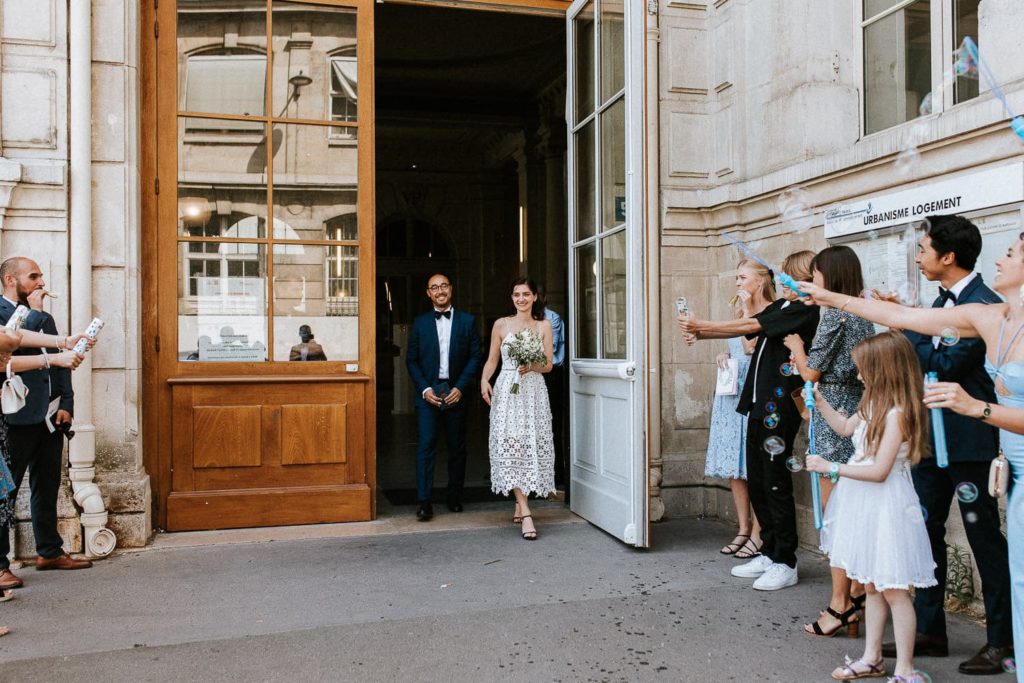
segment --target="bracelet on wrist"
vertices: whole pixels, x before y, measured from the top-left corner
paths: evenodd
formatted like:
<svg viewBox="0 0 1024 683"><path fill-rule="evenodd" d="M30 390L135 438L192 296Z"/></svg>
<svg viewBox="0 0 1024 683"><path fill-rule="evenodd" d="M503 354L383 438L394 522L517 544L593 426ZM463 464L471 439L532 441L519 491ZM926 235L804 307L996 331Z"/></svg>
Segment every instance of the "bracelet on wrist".
<svg viewBox="0 0 1024 683"><path fill-rule="evenodd" d="M853 298L852 296L848 296L846 301L841 305L839 310L843 312L845 312L847 307L852 300Z"/></svg>

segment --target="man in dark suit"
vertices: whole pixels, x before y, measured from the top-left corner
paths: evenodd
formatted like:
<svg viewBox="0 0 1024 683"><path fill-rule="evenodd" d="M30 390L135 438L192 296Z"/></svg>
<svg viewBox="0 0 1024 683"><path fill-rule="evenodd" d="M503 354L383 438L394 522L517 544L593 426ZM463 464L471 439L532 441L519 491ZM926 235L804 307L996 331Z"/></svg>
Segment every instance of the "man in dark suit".
<svg viewBox="0 0 1024 683"><path fill-rule="evenodd" d="M926 523L936 567L937 586L914 591L917 628L914 656L948 656L944 601L947 570L946 522L955 493L970 546L982 580L987 623L987 643L975 656L959 665L961 674L1001 674L1003 658L1013 656L1010 584L1007 542L1001 531L997 501L988 494L987 486L989 465L998 452L998 431L980 420L943 410L949 458L948 468L939 468L934 457L924 458L913 470L914 485L926 514ZM940 282L940 294L931 307L940 308L969 303L1000 303L999 297L983 283L981 276L973 271L982 243L979 229L967 219L954 215L928 216L929 230L919 243L916 261L926 280ZM908 332L924 372L936 372L940 381L958 382L970 396L994 404L996 400L993 383L984 368L986 345L979 339L963 339L952 345L941 344L940 339ZM888 642L883 648L883 656L895 656L895 645Z"/></svg>
<svg viewBox="0 0 1024 683"><path fill-rule="evenodd" d="M481 347L474 316L452 308L452 284L445 274L436 274L428 279L426 294L433 304L433 310L417 317L413 323L406 356L407 367L418 395L416 402L418 425L417 476L418 520L427 521L433 517L431 497L438 430L443 427L448 451L448 474L447 505L452 512L461 512L466 460L466 405L464 395L479 370L481 359Z"/></svg>
<svg viewBox="0 0 1024 683"><path fill-rule="evenodd" d="M13 478L19 487L26 471L30 469L31 514L37 552L36 570L58 569L67 570L89 568L92 562L72 558L63 550L63 541L58 530L57 502L62 472L63 431L71 426L73 410L73 394L70 370L53 366L18 373L29 391L24 406L19 412L6 416ZM25 305L33 309L24 327L32 331L58 335L54 318L43 310L45 283L37 263L27 258L13 257L0 264L0 278L3 284L3 296L0 300L0 324L5 324L18 305ZM8 556L10 550L8 529L0 526L0 588L19 588L23 582L10 571ZM19 348L13 355L36 355L48 352L57 353L59 349ZM56 399L56 411L50 415L50 403ZM46 427L48 418L56 429L52 432Z"/></svg>

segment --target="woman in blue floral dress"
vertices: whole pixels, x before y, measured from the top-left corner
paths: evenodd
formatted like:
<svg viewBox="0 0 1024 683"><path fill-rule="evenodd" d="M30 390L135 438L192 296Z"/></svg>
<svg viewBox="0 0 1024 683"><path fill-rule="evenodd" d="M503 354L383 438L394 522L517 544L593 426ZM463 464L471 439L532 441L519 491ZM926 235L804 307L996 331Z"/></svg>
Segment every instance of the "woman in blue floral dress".
<svg viewBox="0 0 1024 683"><path fill-rule="evenodd" d="M761 543L759 525L751 509L746 479L746 462L744 453L746 418L735 411L739 398L738 393L734 395L716 395L713 404L705 469L705 477L728 479L734 503L739 527L736 537L721 549L720 553L746 559L758 553ZM760 312L776 298L773 280L768 270L756 262L745 260L738 264L735 277L736 291L733 301L738 317L750 317ZM749 367L754 342L741 338L729 338L728 342L729 350L720 354L717 359L718 366L723 369L730 358L738 360L738 386L742 387Z"/></svg>

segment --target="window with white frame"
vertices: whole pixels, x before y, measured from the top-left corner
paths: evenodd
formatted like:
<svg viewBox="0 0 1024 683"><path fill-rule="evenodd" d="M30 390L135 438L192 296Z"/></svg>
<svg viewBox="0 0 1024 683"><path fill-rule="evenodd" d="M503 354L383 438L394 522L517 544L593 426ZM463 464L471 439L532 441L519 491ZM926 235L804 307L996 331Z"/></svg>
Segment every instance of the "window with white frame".
<svg viewBox="0 0 1024 683"><path fill-rule="evenodd" d="M357 59L354 51L346 51L330 56L331 87L329 101L330 113L330 120L342 122L357 122L358 86L358 72ZM330 138L335 139L350 139L355 137L355 128L338 126L330 128Z"/></svg>
<svg viewBox="0 0 1024 683"><path fill-rule="evenodd" d="M359 289L358 284L359 267L358 258L358 246L339 244L326 247L327 314L331 316L358 316ZM334 217L326 222L327 234L332 241L354 241L358 239L356 213Z"/></svg>
<svg viewBox="0 0 1024 683"><path fill-rule="evenodd" d="M956 74L953 64L964 37L969 36L978 42L978 7L981 0L862 0L864 117L864 133L870 134L901 124L920 115L940 111L978 95L977 74Z"/></svg>
<svg viewBox="0 0 1024 683"><path fill-rule="evenodd" d="M259 294L263 277L259 245L253 243L203 241L187 243L188 270L188 297L216 296L251 296ZM219 237L240 238L254 238L260 234L262 221L257 217L234 213L227 216L213 216L210 221L200 225L187 225L186 230L189 236L211 238Z"/></svg>

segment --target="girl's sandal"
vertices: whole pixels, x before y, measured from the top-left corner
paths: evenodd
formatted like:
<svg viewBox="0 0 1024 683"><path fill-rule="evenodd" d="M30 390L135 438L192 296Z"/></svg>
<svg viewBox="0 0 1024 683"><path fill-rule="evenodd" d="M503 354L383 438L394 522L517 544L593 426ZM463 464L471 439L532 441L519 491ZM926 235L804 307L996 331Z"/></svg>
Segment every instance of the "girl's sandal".
<svg viewBox="0 0 1024 683"><path fill-rule="evenodd" d="M2 637L9 634L11 630L7 627L0 627L0 637Z"/></svg>
<svg viewBox="0 0 1024 683"><path fill-rule="evenodd" d="M6 589L0 592L0 602L6 602L15 598L15 594L13 589Z"/></svg>
<svg viewBox="0 0 1024 683"><path fill-rule="evenodd" d="M884 669L884 662L881 660L874 664L860 660L853 661L847 655L844 665L835 669L830 676L836 680L855 680L865 678L879 678L887 675Z"/></svg>
<svg viewBox="0 0 1024 683"><path fill-rule="evenodd" d="M834 637L842 628L846 627L848 636L852 638L858 637L860 620L854 618L858 610L855 606L844 612L840 613L834 610L830 606L820 615L824 616L827 613L840 622L831 631L825 631L820 624L820 618L811 624L805 624L804 631L809 635L821 637Z"/></svg>
<svg viewBox="0 0 1024 683"><path fill-rule="evenodd" d="M734 558L739 559L750 559L760 554L761 548L761 544L755 544L752 539L748 539L744 544L743 547L734 554Z"/></svg>
<svg viewBox="0 0 1024 683"><path fill-rule="evenodd" d="M737 534L733 541L721 548L719 552L724 555L734 555L743 548L746 542L749 542L750 536L743 534ZM743 539L743 541L738 541L738 539Z"/></svg>
<svg viewBox="0 0 1024 683"><path fill-rule="evenodd" d="M522 538L526 540L531 541L537 540L538 536L536 529L532 531L522 531ZM523 515L522 518L524 520L528 518L532 519L532 515Z"/></svg>

